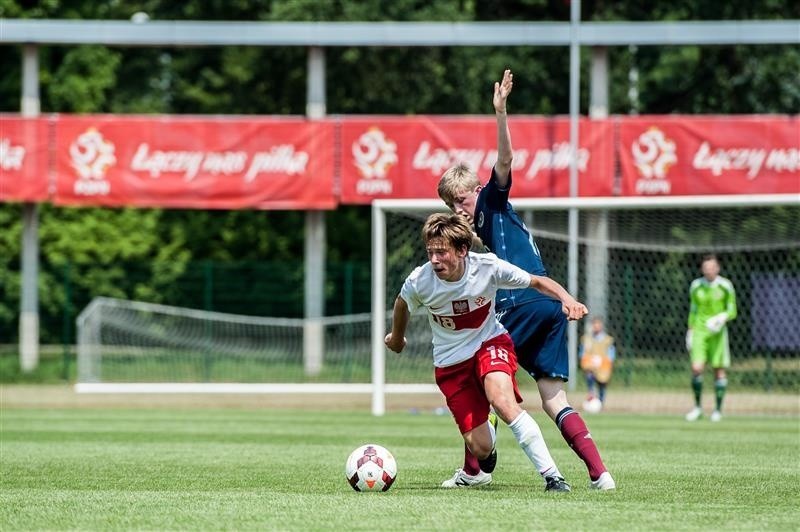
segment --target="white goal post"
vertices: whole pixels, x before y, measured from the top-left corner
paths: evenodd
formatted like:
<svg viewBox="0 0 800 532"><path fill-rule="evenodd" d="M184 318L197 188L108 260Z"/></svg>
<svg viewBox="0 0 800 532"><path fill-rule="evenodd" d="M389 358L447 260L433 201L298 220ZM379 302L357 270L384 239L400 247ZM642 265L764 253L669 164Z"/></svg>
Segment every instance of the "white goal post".
<svg viewBox="0 0 800 532"><path fill-rule="evenodd" d="M386 357L404 357L405 351L399 355L388 353L383 341L388 329L386 317L392 306L388 296L394 296L399 291L403 277L425 261L424 250L417 250L415 258L399 264L398 272L387 272L388 253L395 251L397 243L387 238L387 231L393 231L401 221L393 220L387 224L387 216L410 216L407 240L421 240L420 232L425 217L430 213L447 211L446 207L439 199L379 199L372 203L372 369L373 392L372 413L380 416L385 410ZM687 212L702 225L705 213L752 208L764 210L771 207L789 206L794 219L799 220L796 207L800 209L800 194L772 194L768 195L720 195L698 196L642 197L532 198L514 198L511 202L516 211L523 215L530 227L528 215L532 218L539 211L559 211L564 214L574 209L586 215L593 213L633 211L666 211L672 219L688 217ZM667 254L673 250L685 253L692 252L726 250L733 252L777 248L795 250L800 249L800 229L789 230L788 237L777 243L762 242L757 237L744 244L715 237L698 238L696 245L652 242L638 235L638 240L613 242L609 239L607 222L597 223L593 217L588 227L576 238L583 244L586 263L599 267L583 269L606 270L608 265L608 248L616 246L622 250L639 249ZM608 306L607 297L595 287L608 282L607 275L601 272L599 282L591 285L587 294L579 284L578 291L582 298L595 299L595 306L605 310ZM570 327L570 373L575 376L577 364L577 328ZM572 231L565 231L554 238L570 250L566 262L581 264L581 257L571 255L576 246L568 246ZM553 232L543 231L534 224L533 232L538 241L542 234L553 237ZM395 277L395 281L387 286L387 277ZM680 292L677 296L683 305L684 294ZM557 278L566 286L564 277ZM586 280L588 274L583 270L582 275ZM414 245L405 240L404 246ZM574 386L575 378L569 382Z"/></svg>

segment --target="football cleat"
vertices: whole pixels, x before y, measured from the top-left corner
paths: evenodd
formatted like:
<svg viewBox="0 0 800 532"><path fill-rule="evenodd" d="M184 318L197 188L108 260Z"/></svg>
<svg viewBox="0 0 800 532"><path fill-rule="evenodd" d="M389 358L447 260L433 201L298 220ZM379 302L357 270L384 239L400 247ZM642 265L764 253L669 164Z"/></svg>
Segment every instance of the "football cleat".
<svg viewBox="0 0 800 532"><path fill-rule="evenodd" d="M713 422L717 422L721 421L722 417L722 413L718 410L714 410L711 415L710 417L710 421Z"/></svg>
<svg viewBox="0 0 800 532"><path fill-rule="evenodd" d="M496 467L497 457L497 453L496 448L493 448L490 454L487 458L483 459L478 459L478 463L482 472L488 473L492 473Z"/></svg>
<svg viewBox="0 0 800 532"><path fill-rule="evenodd" d="M688 413L687 413L685 417L686 421L692 422L697 420L698 419L702 416L702 410L700 407L696 407L693 409Z"/></svg>
<svg viewBox="0 0 800 532"><path fill-rule="evenodd" d="M604 471L597 480L591 481L590 479L589 488L592 490L599 490L603 491L608 490L616 490L616 485L614 480L608 471Z"/></svg>
<svg viewBox="0 0 800 532"><path fill-rule="evenodd" d="M571 486L567 483L563 477L555 476L549 476L544 478L546 482L545 491L564 492L571 492Z"/></svg>
<svg viewBox="0 0 800 532"><path fill-rule="evenodd" d="M452 477L442 482L441 487L446 488L474 487L489 484L492 480L492 476L491 474L480 471L475 475L470 475L464 472L463 469L458 469Z"/></svg>

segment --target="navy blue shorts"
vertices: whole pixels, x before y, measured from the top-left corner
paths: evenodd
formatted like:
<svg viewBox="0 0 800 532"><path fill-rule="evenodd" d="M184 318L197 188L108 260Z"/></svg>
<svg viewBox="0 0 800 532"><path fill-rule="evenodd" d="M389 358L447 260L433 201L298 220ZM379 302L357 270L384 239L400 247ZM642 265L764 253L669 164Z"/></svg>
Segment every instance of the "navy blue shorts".
<svg viewBox="0 0 800 532"><path fill-rule="evenodd" d="M569 366L567 344L567 335L568 323L560 302L552 299L544 299L522 304L499 314L501 322L508 331L514 343L519 365L524 368L535 380L544 377L559 378L567 382L569 378Z"/></svg>

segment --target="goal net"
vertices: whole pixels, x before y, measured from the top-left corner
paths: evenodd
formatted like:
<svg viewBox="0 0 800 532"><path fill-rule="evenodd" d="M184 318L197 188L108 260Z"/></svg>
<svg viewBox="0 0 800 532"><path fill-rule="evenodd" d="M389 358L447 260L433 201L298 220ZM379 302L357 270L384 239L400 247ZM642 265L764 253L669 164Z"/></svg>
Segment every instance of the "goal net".
<svg viewBox="0 0 800 532"><path fill-rule="evenodd" d="M84 393L269 393L370 394L374 392L370 342L371 313L319 318L312 320L238 315L135 301L98 297L82 311L77 320L77 391ZM424 393L437 391L424 382L431 369L427 358L410 363L402 360L400 365L392 365L393 383L381 387L381 393ZM309 330L316 338L307 345ZM323 354L313 355L321 344Z"/></svg>
<svg viewBox="0 0 800 532"><path fill-rule="evenodd" d="M223 393L315 391L322 392L370 392L370 365L368 357L369 313L317 319L316 330L323 336L326 349L323 360L310 361L304 354L304 335L307 320L246 316L101 297L93 300L77 319L78 392L214 392Z"/></svg>
<svg viewBox="0 0 800 532"><path fill-rule="evenodd" d="M691 280L701 276L699 266L703 254L714 253L720 258L723 276L731 280L736 290L739 314L729 325L732 366L728 372L729 392L725 403L733 402L741 412L768 412L781 403L793 414L798 414L797 395L800 391L800 203L795 196L780 195L757 197L650 198L520 199L511 202L534 234L549 274L566 287L570 259L578 263L577 297L588 305L591 316L603 316L607 332L616 339L617 360L608 398L633 392L657 402L680 401L676 404L653 404L654 409L691 407L689 360L685 346ZM414 315L407 334L409 345L402 354L387 353L381 341L389 325L380 328L381 317L389 311L406 275L428 260L421 238L421 226L429 213L444 210L440 201L380 200L373 204L373 358L399 364L398 359L426 362L432 368L431 336L425 315ZM569 257L569 208L578 209L577 257ZM573 369L569 389L577 394L585 389L583 375ZM713 400L713 376L707 375L704 399ZM385 367L385 382L390 383L397 377L390 366ZM520 374L519 385L532 387L534 380ZM574 334L581 335L589 319L582 320ZM577 368L577 353L572 348L571 368Z"/></svg>

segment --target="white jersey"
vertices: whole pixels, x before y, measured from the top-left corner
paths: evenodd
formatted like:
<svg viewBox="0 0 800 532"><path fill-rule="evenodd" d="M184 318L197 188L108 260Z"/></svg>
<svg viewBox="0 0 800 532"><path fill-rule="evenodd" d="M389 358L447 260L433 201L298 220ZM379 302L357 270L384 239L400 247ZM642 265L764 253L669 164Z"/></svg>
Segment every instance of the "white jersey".
<svg viewBox="0 0 800 532"><path fill-rule="evenodd" d="M475 254L470 252L467 257L464 275L458 281L450 282L439 279L433 270L430 262L416 268L405 280L400 295L412 312L421 307L426 308L433 335L433 349L434 367L447 367L471 358L483 342L506 332L506 330L495 317L495 296L498 289L513 289L529 287L531 278L530 274L490 253Z"/></svg>

